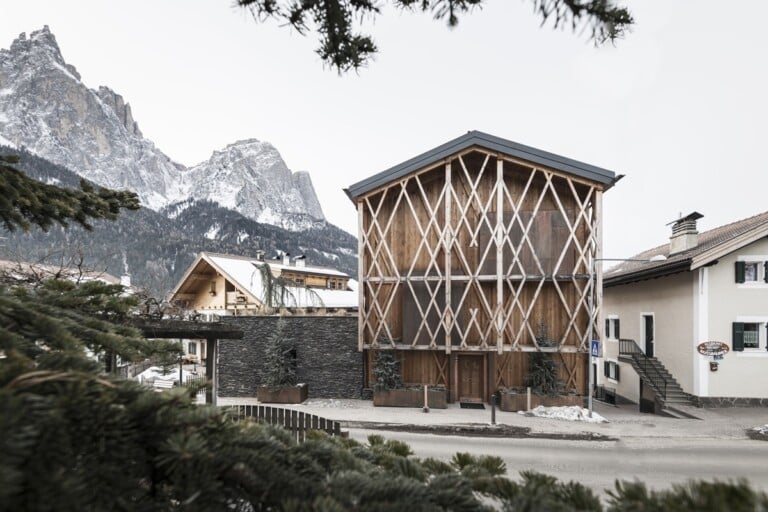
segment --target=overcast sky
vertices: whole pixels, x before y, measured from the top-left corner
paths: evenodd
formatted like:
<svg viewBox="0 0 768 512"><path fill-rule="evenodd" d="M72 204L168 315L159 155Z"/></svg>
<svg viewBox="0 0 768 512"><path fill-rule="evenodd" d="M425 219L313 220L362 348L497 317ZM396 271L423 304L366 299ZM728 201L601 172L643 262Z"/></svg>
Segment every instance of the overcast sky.
<svg viewBox="0 0 768 512"><path fill-rule="evenodd" d="M207 159L213 151L240 139L255 138L275 144L291 170L309 170L328 221L356 234L356 211L341 189L474 129L613 170L627 176L604 196L604 256L622 258L667 241L667 222L695 210L704 214L698 229L705 230L768 210L764 148L768 140L768 2L757 0L728 3L711 0L638 0L625 2L637 20L626 40L597 49L582 35L541 26L529 0L487 0L485 8L463 18L454 31L427 16L388 11L368 26L381 51L369 68L342 77L324 67L314 52L317 41L271 22L259 24L229 0L181 0L110 2L99 0L4 0L0 12L0 47L7 48L17 35L50 25L66 61L76 67L89 88L107 85L128 100L143 134L174 159L188 166Z"/></svg>

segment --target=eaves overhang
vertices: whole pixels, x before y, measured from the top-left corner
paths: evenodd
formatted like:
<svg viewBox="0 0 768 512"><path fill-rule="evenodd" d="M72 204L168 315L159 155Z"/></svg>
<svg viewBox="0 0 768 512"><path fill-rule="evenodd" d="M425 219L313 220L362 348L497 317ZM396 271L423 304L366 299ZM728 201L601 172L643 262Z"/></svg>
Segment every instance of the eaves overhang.
<svg viewBox="0 0 768 512"><path fill-rule="evenodd" d="M691 270L691 259L687 258L662 265L649 268L643 268L633 271L623 273L613 276L604 276L603 281L603 287L606 288L652 279L663 277L674 274Z"/></svg>
<svg viewBox="0 0 768 512"><path fill-rule="evenodd" d="M478 131L470 131L468 133L397 165L354 184L343 190L353 202L359 197L419 170L435 164L473 146L500 153L566 173L603 185L605 191L615 184L622 176L612 171L572 159Z"/></svg>

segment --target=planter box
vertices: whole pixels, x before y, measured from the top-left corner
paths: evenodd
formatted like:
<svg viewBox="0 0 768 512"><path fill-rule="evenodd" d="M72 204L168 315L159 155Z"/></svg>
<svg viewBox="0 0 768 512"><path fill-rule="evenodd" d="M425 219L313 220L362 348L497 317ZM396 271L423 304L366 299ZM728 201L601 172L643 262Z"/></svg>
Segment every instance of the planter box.
<svg viewBox="0 0 768 512"><path fill-rule="evenodd" d="M406 407L421 408L424 404L424 393L423 388L419 389L405 389L375 390L373 394L373 405L383 407ZM447 393L445 389L429 389L427 393L428 403L428 407L436 409L445 409L447 406Z"/></svg>
<svg viewBox="0 0 768 512"><path fill-rule="evenodd" d="M260 386L257 390L257 397L260 402L265 403L279 403L294 404L301 403L307 399L308 395L308 385L302 384L291 387L277 387L273 388L266 386Z"/></svg>
<svg viewBox="0 0 768 512"><path fill-rule="evenodd" d="M548 396L531 394L531 409L540 406L552 407L555 406L575 406L584 407L584 397L580 395L570 395ZM500 410L511 412L523 410L527 410L527 395L524 393L502 393L501 396Z"/></svg>

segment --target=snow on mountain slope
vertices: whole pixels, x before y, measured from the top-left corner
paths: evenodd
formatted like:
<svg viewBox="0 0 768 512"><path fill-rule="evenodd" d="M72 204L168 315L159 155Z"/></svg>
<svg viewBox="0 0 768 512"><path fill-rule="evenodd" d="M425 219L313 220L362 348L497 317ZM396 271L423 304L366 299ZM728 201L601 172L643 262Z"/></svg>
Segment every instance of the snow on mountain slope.
<svg viewBox="0 0 768 512"><path fill-rule="evenodd" d="M65 62L54 36L47 26L26 36L23 32L7 49L0 50L0 143L20 147L65 167L102 186L136 191L144 206L157 211L169 205L182 203L189 199L213 201L255 220L294 230L303 229L325 219L308 174L304 172L292 173L272 144L253 139L237 142L213 153L211 159L189 169L171 159L143 135L132 114L130 105L118 94L104 85L95 90L85 85L75 67Z"/></svg>

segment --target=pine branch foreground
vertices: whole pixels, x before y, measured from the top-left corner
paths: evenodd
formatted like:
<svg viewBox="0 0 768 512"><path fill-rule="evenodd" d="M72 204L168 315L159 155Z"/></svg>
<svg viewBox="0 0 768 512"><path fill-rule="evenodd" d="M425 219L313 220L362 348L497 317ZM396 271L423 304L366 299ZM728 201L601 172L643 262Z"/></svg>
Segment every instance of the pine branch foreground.
<svg viewBox="0 0 768 512"><path fill-rule="evenodd" d="M275 19L282 25L289 25L303 35L314 30L319 34L320 44L316 51L322 61L340 74L366 66L379 49L370 35L357 32L356 24L368 19L373 20L381 14L380 1L373 0L237 0L238 5L249 10L257 21ZM530 0L533 4L534 12L540 16L544 25L551 20L555 28L569 26L574 32L584 27L589 30L591 39L600 44L623 37L635 21L627 8L617 6L614 0ZM458 24L460 17L483 5L486 0L390 0L392 5L406 11L431 13L436 20L445 20L450 28Z"/></svg>
<svg viewBox="0 0 768 512"><path fill-rule="evenodd" d="M140 207L136 193L126 191L116 191L94 186L85 180L81 180L80 189L66 189L40 182L29 177L12 165L18 163L18 157L0 155L0 221L7 230L14 231L19 228L26 231L34 225L46 230L55 223L65 226L72 220L87 229L92 229L90 219L116 219L121 209L136 210Z"/></svg>

